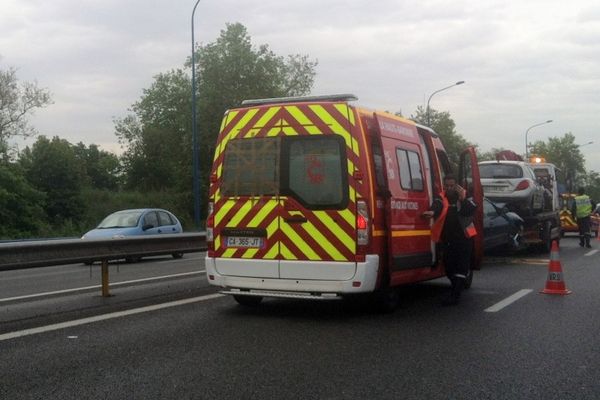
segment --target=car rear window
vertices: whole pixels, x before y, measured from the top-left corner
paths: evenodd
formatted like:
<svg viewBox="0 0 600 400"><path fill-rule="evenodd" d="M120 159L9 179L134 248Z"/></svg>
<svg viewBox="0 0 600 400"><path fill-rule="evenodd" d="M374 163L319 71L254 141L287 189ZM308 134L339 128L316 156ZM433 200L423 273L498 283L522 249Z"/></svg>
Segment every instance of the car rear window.
<svg viewBox="0 0 600 400"><path fill-rule="evenodd" d="M503 179L507 179L522 178L523 174L522 168L518 165L503 164L497 163L499 164L483 164L479 165L480 175L481 178Z"/></svg>
<svg viewBox="0 0 600 400"><path fill-rule="evenodd" d="M221 190L223 195L231 197L277 195L291 196L310 209L337 209L346 208L348 201L348 174L344 138L335 135L305 136L243 139L231 140L226 146L223 168Z"/></svg>

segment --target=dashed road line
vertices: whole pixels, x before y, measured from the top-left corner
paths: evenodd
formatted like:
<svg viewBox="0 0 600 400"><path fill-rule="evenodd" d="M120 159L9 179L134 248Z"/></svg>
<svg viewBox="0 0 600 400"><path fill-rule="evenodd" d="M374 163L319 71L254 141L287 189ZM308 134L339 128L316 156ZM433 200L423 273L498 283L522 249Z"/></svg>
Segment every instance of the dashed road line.
<svg viewBox="0 0 600 400"><path fill-rule="evenodd" d="M501 310L511 304L530 293L534 290L530 289L522 289L505 299L484 310L486 312L497 312Z"/></svg>

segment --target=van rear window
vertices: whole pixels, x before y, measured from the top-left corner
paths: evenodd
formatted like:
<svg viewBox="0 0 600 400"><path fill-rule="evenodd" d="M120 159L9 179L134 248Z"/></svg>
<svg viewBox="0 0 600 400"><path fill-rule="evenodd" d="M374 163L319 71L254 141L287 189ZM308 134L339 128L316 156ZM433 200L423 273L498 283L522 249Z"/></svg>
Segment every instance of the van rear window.
<svg viewBox="0 0 600 400"><path fill-rule="evenodd" d="M348 201L348 178L345 143L342 137L335 135L320 135L316 136L306 136L240 139L231 140L226 147L223 168L221 190L224 197L273 195L292 196L308 209L337 209L346 208Z"/></svg>
<svg viewBox="0 0 600 400"><path fill-rule="evenodd" d="M275 195L279 193L279 172L280 142L279 138L262 138L249 140L232 140L228 142L224 158L222 182L221 189L224 196L231 196Z"/></svg>

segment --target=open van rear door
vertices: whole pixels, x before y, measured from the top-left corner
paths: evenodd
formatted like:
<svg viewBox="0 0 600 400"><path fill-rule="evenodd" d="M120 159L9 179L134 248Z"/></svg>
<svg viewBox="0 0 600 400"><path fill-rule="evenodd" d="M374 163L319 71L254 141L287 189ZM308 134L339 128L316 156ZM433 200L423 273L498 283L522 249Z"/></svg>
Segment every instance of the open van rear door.
<svg viewBox="0 0 600 400"><path fill-rule="evenodd" d="M461 186L467 190L467 197L470 197L478 206L475 212L474 219L474 224L478 233L474 238L474 244L472 268L479 269L483 258L483 192L477 160L474 147L470 146L461 153L459 168L458 181Z"/></svg>

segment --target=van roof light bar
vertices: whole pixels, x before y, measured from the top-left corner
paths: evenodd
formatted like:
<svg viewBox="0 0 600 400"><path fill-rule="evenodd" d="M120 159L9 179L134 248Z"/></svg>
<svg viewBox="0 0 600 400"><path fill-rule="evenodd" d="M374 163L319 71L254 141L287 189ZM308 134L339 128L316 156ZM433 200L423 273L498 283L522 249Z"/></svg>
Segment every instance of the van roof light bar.
<svg viewBox="0 0 600 400"><path fill-rule="evenodd" d="M309 96L287 97L243 100L241 104L245 106L251 106L271 104L278 103L289 103L308 102L331 101L355 101L359 99L353 94L334 94L332 95Z"/></svg>

